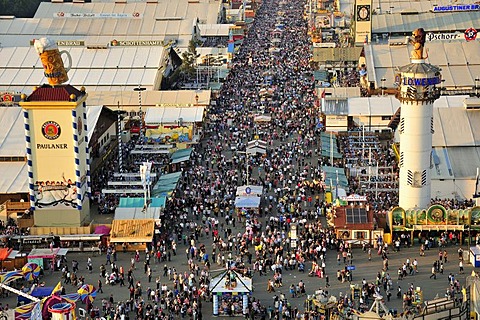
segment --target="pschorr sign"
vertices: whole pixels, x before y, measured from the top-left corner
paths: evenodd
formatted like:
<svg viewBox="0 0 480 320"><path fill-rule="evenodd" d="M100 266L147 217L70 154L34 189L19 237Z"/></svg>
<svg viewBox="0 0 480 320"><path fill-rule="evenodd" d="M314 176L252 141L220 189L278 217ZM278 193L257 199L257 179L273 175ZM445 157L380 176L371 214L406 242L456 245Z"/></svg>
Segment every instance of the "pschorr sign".
<svg viewBox="0 0 480 320"><path fill-rule="evenodd" d="M432 10L434 13L447 12L471 11L476 11L480 10L480 4L468 4L466 5L456 5L438 6L434 6Z"/></svg>
<svg viewBox="0 0 480 320"><path fill-rule="evenodd" d="M434 33L430 32L426 34L426 40L429 41L435 41L454 40L459 40L463 39L463 34L459 33Z"/></svg>

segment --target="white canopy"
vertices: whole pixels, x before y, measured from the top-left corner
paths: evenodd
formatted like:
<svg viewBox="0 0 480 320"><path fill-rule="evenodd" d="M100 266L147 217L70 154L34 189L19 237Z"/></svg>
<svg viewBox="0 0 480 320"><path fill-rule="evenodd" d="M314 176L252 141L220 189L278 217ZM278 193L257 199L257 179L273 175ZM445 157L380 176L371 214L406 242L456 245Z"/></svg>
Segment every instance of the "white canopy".
<svg viewBox="0 0 480 320"><path fill-rule="evenodd" d="M201 106L196 106L192 107L161 107L147 108L145 119L146 126L150 125L171 124L178 125L179 120L182 119L183 123L195 123L202 122L204 115L205 107Z"/></svg>
<svg viewBox="0 0 480 320"><path fill-rule="evenodd" d="M153 219L157 220L160 219L162 209L159 207L148 207L144 213L142 208L137 207L133 208L125 208L117 207L115 211L114 220L123 220L146 219Z"/></svg>
<svg viewBox="0 0 480 320"><path fill-rule="evenodd" d="M250 186L243 185L245 186L241 186L237 187L236 195L239 196L261 196L263 192L263 188L262 186L248 185ZM251 189L249 193L247 193L247 188Z"/></svg>
<svg viewBox="0 0 480 320"><path fill-rule="evenodd" d="M213 293L223 293L227 294L232 293L246 293L248 294L252 292L252 279L250 278L241 276L240 274L233 270L228 270L215 277L211 279L209 290ZM236 281L236 286L234 287L225 285L232 275Z"/></svg>
<svg viewBox="0 0 480 320"><path fill-rule="evenodd" d="M76 47L64 48L71 55L73 63L71 70L68 72L69 84L79 87L84 86L88 92L100 90L107 91L132 90L140 84L150 90L156 90L159 86L158 79L159 69L164 63L166 52L164 46L138 47L123 47L119 46L101 50L93 50L86 47ZM0 48L0 86L8 91L17 91L30 93L33 87L46 82L41 61L32 45L31 47L6 47ZM0 31L2 27L0 18Z"/></svg>
<svg viewBox="0 0 480 320"><path fill-rule="evenodd" d="M238 208L258 208L260 204L261 199L260 197L242 196L240 197L236 197L235 202L235 207Z"/></svg>

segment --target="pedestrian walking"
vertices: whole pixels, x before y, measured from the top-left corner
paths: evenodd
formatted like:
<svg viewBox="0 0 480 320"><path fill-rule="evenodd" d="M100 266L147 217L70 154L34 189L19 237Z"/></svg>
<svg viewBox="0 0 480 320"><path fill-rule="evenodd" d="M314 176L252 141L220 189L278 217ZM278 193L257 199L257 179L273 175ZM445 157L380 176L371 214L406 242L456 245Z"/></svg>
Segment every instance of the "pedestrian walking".
<svg viewBox="0 0 480 320"><path fill-rule="evenodd" d="M101 279L98 280L97 288L97 292L102 293L104 293L102 288L103 284Z"/></svg>

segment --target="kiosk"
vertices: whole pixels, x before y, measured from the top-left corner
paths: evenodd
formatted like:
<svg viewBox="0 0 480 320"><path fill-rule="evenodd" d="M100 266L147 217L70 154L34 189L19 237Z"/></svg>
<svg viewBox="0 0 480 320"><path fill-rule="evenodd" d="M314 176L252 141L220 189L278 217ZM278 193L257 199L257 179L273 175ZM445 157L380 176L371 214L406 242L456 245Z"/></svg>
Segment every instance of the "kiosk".
<svg viewBox="0 0 480 320"><path fill-rule="evenodd" d="M211 280L210 286L210 290L213 296L213 316L243 316L248 313L248 297L252 292L252 278L244 277L234 270L226 270Z"/></svg>

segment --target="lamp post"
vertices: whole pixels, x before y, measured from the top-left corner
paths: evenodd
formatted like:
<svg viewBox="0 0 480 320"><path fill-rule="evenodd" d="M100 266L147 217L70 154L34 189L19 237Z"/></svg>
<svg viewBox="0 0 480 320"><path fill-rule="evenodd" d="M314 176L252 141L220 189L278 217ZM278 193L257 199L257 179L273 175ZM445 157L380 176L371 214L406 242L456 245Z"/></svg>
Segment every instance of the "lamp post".
<svg viewBox="0 0 480 320"><path fill-rule="evenodd" d="M385 86L385 82L386 80L383 76L381 79L382 86L381 87L382 92L381 90L382 97L383 95L384 97L384 90L386 89Z"/></svg>
<svg viewBox="0 0 480 320"><path fill-rule="evenodd" d="M237 151L237 153L245 154L246 168L246 185L249 186L249 174L248 157L248 152L246 151Z"/></svg>
<svg viewBox="0 0 480 320"><path fill-rule="evenodd" d="M141 87L140 83L138 87L133 89L133 90L138 92L139 103L139 107L140 125L140 129L139 134L141 139L139 140L143 140L143 122L142 103L142 91L145 91L146 89L145 87Z"/></svg>

